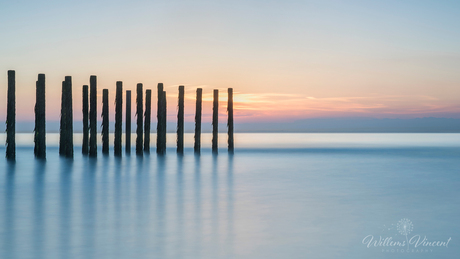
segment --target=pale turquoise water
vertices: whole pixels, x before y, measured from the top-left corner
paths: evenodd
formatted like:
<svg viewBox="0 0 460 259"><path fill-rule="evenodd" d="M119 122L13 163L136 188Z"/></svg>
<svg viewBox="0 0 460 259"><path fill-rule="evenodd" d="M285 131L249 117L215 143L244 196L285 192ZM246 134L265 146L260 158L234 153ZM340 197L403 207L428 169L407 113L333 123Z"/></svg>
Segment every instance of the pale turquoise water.
<svg viewBox="0 0 460 259"><path fill-rule="evenodd" d="M17 151L17 163L11 164L0 157L0 258L458 258L460 254L460 134L237 134L235 156L229 156L223 148L218 156L213 156L207 146L197 158L189 147L181 158L170 147L165 158L156 157L154 147L150 156L139 158L134 155L120 159L99 155L97 161L83 157L76 146L74 161L59 158L56 146L51 142L46 163L34 160L32 148L25 138ZM362 242L367 235L390 237L395 241L405 241L406 237L397 232L397 222L404 218L410 219L414 227L407 236L422 235L433 241L450 241L447 247L416 248L390 247L367 248Z"/></svg>

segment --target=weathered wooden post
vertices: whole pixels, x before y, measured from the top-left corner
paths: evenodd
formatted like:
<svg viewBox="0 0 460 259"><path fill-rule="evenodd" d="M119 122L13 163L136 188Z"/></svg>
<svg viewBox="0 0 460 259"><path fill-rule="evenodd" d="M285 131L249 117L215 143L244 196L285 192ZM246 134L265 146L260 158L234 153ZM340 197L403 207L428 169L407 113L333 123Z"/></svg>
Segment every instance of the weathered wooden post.
<svg viewBox="0 0 460 259"><path fill-rule="evenodd" d="M125 132L125 139L126 137L125 146L125 150L126 154L130 154L131 152L131 92L132 91L128 90L126 92L126 107Z"/></svg>
<svg viewBox="0 0 460 259"><path fill-rule="evenodd" d="M73 116L72 85L71 76L67 76L65 77L66 89L66 98L67 120L67 134L66 157L71 158L73 158Z"/></svg>
<svg viewBox="0 0 460 259"><path fill-rule="evenodd" d="M184 86L179 86L178 107L177 124L178 122L177 129L177 153L179 154L183 154L184 150Z"/></svg>
<svg viewBox="0 0 460 259"><path fill-rule="evenodd" d="M162 153L165 154L166 152L166 142L167 124L167 104L166 93L167 92L163 91L162 96L162 117L163 121L162 126L163 126L162 131Z"/></svg>
<svg viewBox="0 0 460 259"><path fill-rule="evenodd" d="M60 126L59 150L59 155L64 156L65 154L65 144L67 131L67 127L66 122L67 124L66 115L67 112L65 104L66 98L66 86L65 81L62 81L61 101Z"/></svg>
<svg viewBox="0 0 460 259"><path fill-rule="evenodd" d="M82 102L83 122L83 133L82 154L84 155L88 155L89 146L89 119L88 117L89 113L88 92L88 85L83 85L82 94Z"/></svg>
<svg viewBox="0 0 460 259"><path fill-rule="evenodd" d="M15 160L16 155L15 148L15 91L15 70L10 70L7 72L8 76L8 82L7 105L7 111L6 130L7 134L6 145L6 158L9 160Z"/></svg>
<svg viewBox="0 0 460 259"><path fill-rule="evenodd" d="M45 101L45 74L39 74L36 83L36 94L35 117L34 142L35 143L34 150L34 154L36 158L42 159L46 159L46 124Z"/></svg>
<svg viewBox="0 0 460 259"><path fill-rule="evenodd" d="M59 154L65 157L73 158L73 122L72 99L72 85L70 76L66 76L64 81L62 83L61 111L61 120L60 139Z"/></svg>
<svg viewBox="0 0 460 259"><path fill-rule="evenodd" d="M115 129L114 150L114 155L117 156L121 156L122 154L122 143L121 145L122 139L122 82L117 80L116 85L116 95L115 104L116 102L115 109Z"/></svg>
<svg viewBox="0 0 460 259"><path fill-rule="evenodd" d="M139 155L143 155L143 86L140 82L139 84L137 84L136 110L137 121L136 138L136 154Z"/></svg>
<svg viewBox="0 0 460 259"><path fill-rule="evenodd" d="M233 116L233 88L228 88L228 105L227 109L228 113L228 152L231 154L235 153L234 152L234 135Z"/></svg>
<svg viewBox="0 0 460 259"><path fill-rule="evenodd" d="M90 142L89 153L90 157L97 157L97 80L96 76L92 75L91 77L90 75L90 116Z"/></svg>
<svg viewBox="0 0 460 259"><path fill-rule="evenodd" d="M152 93L150 89L146 89L145 108L145 115L144 134L144 152L149 153L150 153L150 139L151 119L151 97Z"/></svg>
<svg viewBox="0 0 460 259"><path fill-rule="evenodd" d="M163 127L162 131L161 129L162 135L162 144L161 142L163 152L161 153L166 154L166 116L166 91L163 91L163 93L161 97L163 106L161 111L162 115L161 118L163 119L163 123L161 124Z"/></svg>
<svg viewBox="0 0 460 259"><path fill-rule="evenodd" d="M212 135L212 152L215 154L219 153L218 152L218 91L216 88L213 92L213 111L212 124L213 128Z"/></svg>
<svg viewBox="0 0 460 259"><path fill-rule="evenodd" d="M104 155L108 155L109 151L109 118L108 97L108 93L109 95L108 89L103 89L103 93L102 102L103 103L102 112L101 117L102 115L102 152Z"/></svg>
<svg viewBox="0 0 460 259"><path fill-rule="evenodd" d="M157 87L157 142L157 154L165 154L166 144L166 100L164 88L162 83L159 83Z"/></svg>
<svg viewBox="0 0 460 259"><path fill-rule="evenodd" d="M196 105L195 124L194 147L194 151L197 155L198 154L200 153L201 143L201 124L202 104L202 90L201 88L197 88L196 95Z"/></svg>
<svg viewBox="0 0 460 259"><path fill-rule="evenodd" d="M158 83L157 88L157 131L156 148L156 152L157 154L161 154L161 146L162 128L162 112L161 114L162 106L162 99L163 85L162 83Z"/></svg>

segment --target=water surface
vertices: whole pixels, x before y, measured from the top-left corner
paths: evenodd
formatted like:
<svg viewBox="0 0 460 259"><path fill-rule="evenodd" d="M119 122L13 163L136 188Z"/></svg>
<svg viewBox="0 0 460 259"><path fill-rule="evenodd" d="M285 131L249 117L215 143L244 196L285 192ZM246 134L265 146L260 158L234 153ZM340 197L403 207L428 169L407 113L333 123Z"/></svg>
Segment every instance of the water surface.
<svg viewBox="0 0 460 259"><path fill-rule="evenodd" d="M460 208L460 134L236 134L236 155L230 156L221 148L219 155L213 157L206 143L201 156L195 156L188 140L184 156L177 156L170 140L166 157L158 157L153 147L151 154L140 158L132 154L118 159L100 154L96 160L81 156L79 147L75 146L75 158L71 160L60 158L56 145L49 145L46 163L33 159L33 148L27 140L17 148L17 163L9 163L0 157L0 258L457 258L460 254ZM361 242L366 236L389 237L396 241L403 241L407 238L398 231L397 222L404 218L410 219L414 226L408 236L420 235L432 240L451 240L448 247L436 247L406 251L407 247L392 247L387 252L381 247L368 247Z"/></svg>

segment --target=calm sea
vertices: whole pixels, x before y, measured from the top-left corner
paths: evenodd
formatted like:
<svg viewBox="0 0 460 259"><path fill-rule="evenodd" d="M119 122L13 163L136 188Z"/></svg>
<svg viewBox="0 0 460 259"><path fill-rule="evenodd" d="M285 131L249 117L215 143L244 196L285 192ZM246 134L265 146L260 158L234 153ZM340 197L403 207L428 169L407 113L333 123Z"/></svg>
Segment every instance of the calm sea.
<svg viewBox="0 0 460 259"><path fill-rule="evenodd" d="M18 134L17 163L7 163L4 157L5 147L0 147L0 258L130 258L414 258L460 258L460 134L235 134L235 155L229 156L225 149L225 135L220 136L220 152L216 157L210 153L210 134L203 135L203 148L201 156L195 156L192 149L193 134L186 134L186 148L184 156L177 156L174 149L175 137L168 134L168 148L166 157L157 157L153 134L151 154L141 157L124 155L120 160L113 157L113 149L107 158L100 153L96 160L81 156L80 135L75 135L75 157L72 161L58 157L57 134L48 134L47 162L43 162L33 159L33 134ZM0 141L4 142L5 136L1 134Z"/></svg>

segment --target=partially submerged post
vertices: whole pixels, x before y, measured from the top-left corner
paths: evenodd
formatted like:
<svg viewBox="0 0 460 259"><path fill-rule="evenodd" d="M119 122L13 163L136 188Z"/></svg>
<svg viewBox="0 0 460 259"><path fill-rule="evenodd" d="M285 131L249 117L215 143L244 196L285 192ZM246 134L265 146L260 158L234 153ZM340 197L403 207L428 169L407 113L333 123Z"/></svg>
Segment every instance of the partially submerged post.
<svg viewBox="0 0 460 259"><path fill-rule="evenodd" d="M106 156L109 152L109 120L108 99L108 89L103 89L103 96L102 103L103 101L102 114L102 153Z"/></svg>
<svg viewBox="0 0 460 259"><path fill-rule="evenodd" d="M73 107L72 94L72 87L71 76L66 76L65 79L67 91L66 99L67 117L67 126L68 124L67 132L68 130L67 136L66 155L66 157L73 158L73 110L72 105Z"/></svg>
<svg viewBox="0 0 460 259"><path fill-rule="evenodd" d="M144 152L149 153L150 153L150 138L151 118L151 90L149 89L146 90L145 109L145 115L144 134L145 134L144 139Z"/></svg>
<svg viewBox="0 0 460 259"><path fill-rule="evenodd" d="M66 130L67 126L66 125L66 113L65 102L66 90L65 81L62 81L61 100L60 122L60 129L59 148L59 155L64 156L65 154L65 143L67 131Z"/></svg>
<svg viewBox="0 0 460 259"><path fill-rule="evenodd" d="M216 88L213 92L213 111L212 124L213 128L212 133L212 152L215 154L217 154L218 150L218 91Z"/></svg>
<svg viewBox="0 0 460 259"><path fill-rule="evenodd" d="M97 157L97 79L94 75L90 77L90 115L89 113L90 119L90 136L89 143L90 141L89 152L89 156L92 157Z"/></svg>
<svg viewBox="0 0 460 259"><path fill-rule="evenodd" d="M228 88L228 105L227 109L228 113L228 152L231 154L235 153L234 152L234 136L233 117L233 88Z"/></svg>
<svg viewBox="0 0 460 259"><path fill-rule="evenodd" d="M88 117L89 113L88 92L88 85L83 85L82 94L82 102L83 122L83 133L82 154L84 155L88 155L89 141L89 119Z"/></svg>
<svg viewBox="0 0 460 259"><path fill-rule="evenodd" d="M157 154L161 154L159 155L165 154L166 148L166 97L162 82L161 84L160 82L157 87L158 92L157 115Z"/></svg>
<svg viewBox="0 0 460 259"><path fill-rule="evenodd" d="M117 156L121 156L122 154L122 143L121 145L122 139L122 82L117 80L116 85L116 95L115 104L116 102L115 109L115 129L114 150L114 155Z"/></svg>
<svg viewBox="0 0 460 259"><path fill-rule="evenodd" d="M60 155L65 156L63 157L73 158L73 122L72 99L72 85L70 76L66 76L64 81L62 83L61 111L61 115L60 144L59 151Z"/></svg>
<svg viewBox="0 0 460 259"><path fill-rule="evenodd" d="M156 146L156 150L157 154L160 154L161 152L161 142L162 120L162 111L161 113L162 107L162 99L163 85L162 83L158 83L157 88L157 133Z"/></svg>
<svg viewBox="0 0 460 259"><path fill-rule="evenodd" d="M178 122L177 127L177 153L179 154L183 154L184 150L184 86L179 86L178 107L178 113L177 118Z"/></svg>
<svg viewBox="0 0 460 259"><path fill-rule="evenodd" d="M126 154L130 154L131 152L131 92L132 91L128 90L126 92L126 108L125 131L125 138L126 138L125 142L125 146L126 150L125 149Z"/></svg>
<svg viewBox="0 0 460 259"><path fill-rule="evenodd" d="M167 123L167 104L166 93L167 92L163 91L162 96L162 100L163 104L162 109L162 117L163 121L162 126L163 126L162 133L162 144L163 154L167 153L166 152L166 141Z"/></svg>
<svg viewBox="0 0 460 259"><path fill-rule="evenodd" d="M7 134L6 145L6 158L9 160L15 160L15 103L15 70L10 70L7 72L8 76L8 82L7 105L7 109L6 130Z"/></svg>
<svg viewBox="0 0 460 259"><path fill-rule="evenodd" d="M136 110L137 121L136 138L136 154L138 155L142 155L143 153L143 86L141 83L137 84Z"/></svg>
<svg viewBox="0 0 460 259"><path fill-rule="evenodd" d="M35 142L34 150L34 154L36 158L45 159L46 157L46 135L45 100L45 74L39 74L36 83L36 98L35 111L35 115L34 144Z"/></svg>
<svg viewBox="0 0 460 259"><path fill-rule="evenodd" d="M202 104L202 90L201 88L197 88L196 95L196 107L195 122L195 126L194 145L194 152L198 154L200 153L201 141L201 124Z"/></svg>

